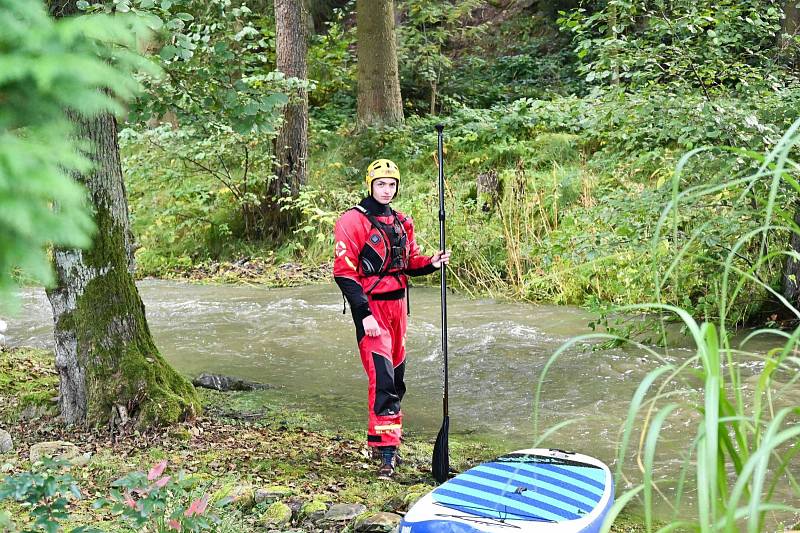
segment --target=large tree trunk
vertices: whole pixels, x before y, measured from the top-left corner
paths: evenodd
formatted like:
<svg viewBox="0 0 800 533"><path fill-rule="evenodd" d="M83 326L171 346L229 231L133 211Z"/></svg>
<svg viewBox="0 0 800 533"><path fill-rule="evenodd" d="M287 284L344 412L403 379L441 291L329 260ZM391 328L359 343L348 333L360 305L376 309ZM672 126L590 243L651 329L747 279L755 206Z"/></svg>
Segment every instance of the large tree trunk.
<svg viewBox="0 0 800 533"><path fill-rule="evenodd" d="M89 250L58 249L53 252L58 285L47 292L54 313L56 366L60 379L60 407L65 422L79 424L124 423L131 419L140 427L170 423L195 415L200 407L194 388L161 357L149 331L144 308L134 281L133 245L120 160L116 119L108 113L89 120L71 113L78 134L84 139L95 167L90 175L75 175L89 190L94 209L97 232L92 246ZM59 15L71 15L77 12L74 0L68 3L62 1L51 9Z"/></svg>
<svg viewBox="0 0 800 533"><path fill-rule="evenodd" d="M787 260L783 277L783 287L782 292L787 301L800 310L800 261L790 256ZM800 234L793 232L790 239L789 249L800 254ZM795 204L795 210L794 221L800 228L800 199Z"/></svg>
<svg viewBox="0 0 800 533"><path fill-rule="evenodd" d="M784 5L784 18L782 24L782 28L783 32L792 36L796 34L800 28L800 11L797 0L785 0Z"/></svg>
<svg viewBox="0 0 800 533"><path fill-rule="evenodd" d="M291 210L281 210L280 199L297 197L300 187L306 183L308 124L308 95L306 90L299 89L298 94L292 95L292 100L284 109L284 119L275 143L276 165L276 178L270 182L268 194L271 203L266 218L266 233L284 233L295 223L296 213ZM287 76L305 80L307 76L307 41L303 16L303 0L275 0L277 69Z"/></svg>
<svg viewBox="0 0 800 533"><path fill-rule="evenodd" d="M79 133L92 146L90 155L96 166L92 174L78 177L88 188L94 208L98 231L91 250L59 249L54 252L57 286L47 293L54 313L56 365L60 378L60 405L63 418L68 423L102 424L117 417L121 423L134 418L140 427L170 423L195 415L200 408L193 386L165 362L154 343L145 317L145 310L134 281L133 245L119 155L116 119L106 114L94 119L75 118Z"/></svg>
<svg viewBox="0 0 800 533"><path fill-rule="evenodd" d="M358 70L357 125L359 129L366 127L395 124L403 122L403 111L399 80L393 5L392 0L357 0L357 50Z"/></svg>
<svg viewBox="0 0 800 533"><path fill-rule="evenodd" d="M792 55L789 57L794 65L796 58L794 52L798 49L793 44L793 39L797 34L800 29L800 8L797 7L799 0L784 0L784 18L782 22L781 35L779 42L780 47L783 51L783 56ZM786 39L784 35L790 36Z"/></svg>

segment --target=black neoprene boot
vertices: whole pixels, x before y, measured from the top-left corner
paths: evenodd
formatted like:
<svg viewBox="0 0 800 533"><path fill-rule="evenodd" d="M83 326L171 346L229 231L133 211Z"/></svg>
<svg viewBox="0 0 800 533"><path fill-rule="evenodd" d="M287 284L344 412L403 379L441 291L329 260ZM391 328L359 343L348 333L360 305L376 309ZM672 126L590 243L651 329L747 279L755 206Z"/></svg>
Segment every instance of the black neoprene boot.
<svg viewBox="0 0 800 533"><path fill-rule="evenodd" d="M381 447L381 465L378 472L378 479L390 479L394 476L395 469L398 463L396 449L395 447Z"/></svg>

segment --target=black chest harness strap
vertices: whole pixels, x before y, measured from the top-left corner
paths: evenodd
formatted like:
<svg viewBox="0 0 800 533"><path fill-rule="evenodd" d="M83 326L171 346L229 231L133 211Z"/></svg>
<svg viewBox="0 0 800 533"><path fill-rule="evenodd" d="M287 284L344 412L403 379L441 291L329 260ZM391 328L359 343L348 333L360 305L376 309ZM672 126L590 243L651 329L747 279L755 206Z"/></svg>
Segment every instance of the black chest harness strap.
<svg viewBox="0 0 800 533"><path fill-rule="evenodd" d="M407 234L404 224L406 218L399 220L396 212L390 209L394 222L390 224L381 223L374 215L361 205L357 205L352 208L358 211L368 219L371 224L378 232L383 240L387 253L376 273L362 274L366 277L378 277L364 293L369 296L384 277L392 275L400 282L402 271L406 266L404 259L407 240ZM407 314L410 315L410 284L407 277L405 294L407 302ZM389 271L393 266L397 266L399 261L401 270ZM400 229L401 235L397 231L397 225ZM390 226L392 235L388 235ZM393 241L392 236L396 238Z"/></svg>

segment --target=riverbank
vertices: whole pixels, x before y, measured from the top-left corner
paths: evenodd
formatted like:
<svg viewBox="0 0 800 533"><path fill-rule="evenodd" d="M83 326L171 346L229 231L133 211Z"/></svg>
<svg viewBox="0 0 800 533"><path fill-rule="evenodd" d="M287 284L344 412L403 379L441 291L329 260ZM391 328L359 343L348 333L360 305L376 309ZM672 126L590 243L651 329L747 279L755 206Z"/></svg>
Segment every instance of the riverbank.
<svg viewBox="0 0 800 533"><path fill-rule="evenodd" d="M91 503L110 494L112 481L137 470L144 472L161 461L167 460L167 474L176 475L180 470L193 480L192 495L204 494L214 503L230 502L222 507L209 506L220 520L213 531L284 531L307 532L336 531L392 531L394 522L418 497L436 486L429 469L433 443L412 439L403 444L403 463L394 481L377 481L375 475L376 467L359 432L345 428L316 414L272 402L268 405L259 402L258 396L247 392L223 393L200 389L205 411L196 420L149 433L127 432L111 435L107 429L79 430L64 427L55 416L57 376L52 367L51 351L22 348L0 351L0 425L12 435L13 449L0 455L0 468L4 475L20 474L31 469L30 451L43 442L69 442L59 447L75 465L70 469L84 498L70 501L67 528L88 524L106 531L127 531L126 526L106 510L94 510ZM502 451L451 435L450 448L453 467L461 471ZM641 531L640 521L630 514L619 520L612 531ZM0 511L6 510L20 522L26 521L22 507L3 501Z"/></svg>
<svg viewBox="0 0 800 533"><path fill-rule="evenodd" d="M158 272L154 279L163 279L210 283L253 284L271 288L292 287L315 283L333 283L332 262L311 265L295 262L277 262L271 257L258 257L248 256L230 261L208 260L195 265L182 265L178 264L166 266Z"/></svg>

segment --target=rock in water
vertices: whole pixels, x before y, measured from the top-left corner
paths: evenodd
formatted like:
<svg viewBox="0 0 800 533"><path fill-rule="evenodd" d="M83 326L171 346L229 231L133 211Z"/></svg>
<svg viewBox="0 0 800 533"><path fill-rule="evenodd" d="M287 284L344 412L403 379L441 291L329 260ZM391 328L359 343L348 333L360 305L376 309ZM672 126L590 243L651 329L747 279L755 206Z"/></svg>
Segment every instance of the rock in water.
<svg viewBox="0 0 800 533"><path fill-rule="evenodd" d="M220 375L203 373L192 381L194 386L212 389L220 391L246 391L267 389L268 386L260 383L248 381L238 378Z"/></svg>

